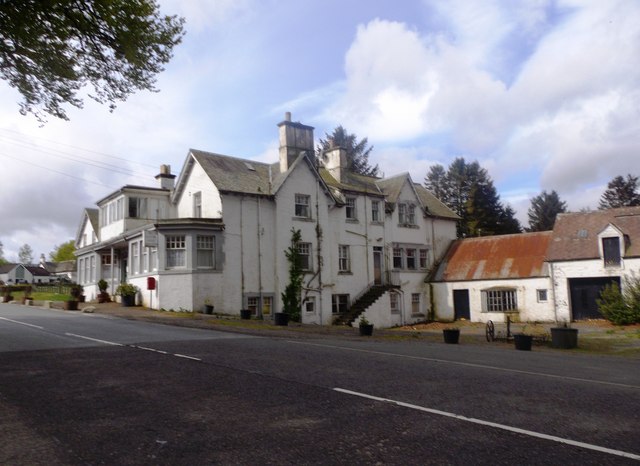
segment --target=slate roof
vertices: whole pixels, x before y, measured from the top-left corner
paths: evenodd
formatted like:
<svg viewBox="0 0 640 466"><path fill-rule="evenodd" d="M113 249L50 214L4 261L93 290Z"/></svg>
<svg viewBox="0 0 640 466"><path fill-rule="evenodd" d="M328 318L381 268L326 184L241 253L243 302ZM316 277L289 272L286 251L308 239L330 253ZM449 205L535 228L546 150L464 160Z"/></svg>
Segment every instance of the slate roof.
<svg viewBox="0 0 640 466"><path fill-rule="evenodd" d="M34 266L28 265L29 266L24 266L26 270L27 270L34 276L50 276L51 274L47 270L42 267L38 266Z"/></svg>
<svg viewBox="0 0 640 466"><path fill-rule="evenodd" d="M610 223L619 229L625 236L626 249L624 257L640 257L640 207L625 207L621 208L587 212L559 214L554 225L553 238L546 259L551 262L558 261L596 259L600 259L598 236Z"/></svg>
<svg viewBox="0 0 640 466"><path fill-rule="evenodd" d="M546 276L545 258L552 236L552 231L462 239L453 242L432 278L435 282L530 278Z"/></svg>
<svg viewBox="0 0 640 466"><path fill-rule="evenodd" d="M1 264L0 267L0 274L6 274L8 273L15 268L15 267L20 264L12 263L8 263L4 264Z"/></svg>

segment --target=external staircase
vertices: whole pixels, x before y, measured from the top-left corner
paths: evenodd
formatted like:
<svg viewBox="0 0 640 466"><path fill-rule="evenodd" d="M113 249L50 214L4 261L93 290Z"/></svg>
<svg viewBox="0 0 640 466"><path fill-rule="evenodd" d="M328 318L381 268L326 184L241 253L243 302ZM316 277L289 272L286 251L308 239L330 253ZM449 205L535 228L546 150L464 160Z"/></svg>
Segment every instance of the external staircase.
<svg viewBox="0 0 640 466"><path fill-rule="evenodd" d="M393 285L373 285L357 299L352 304L348 311L337 316L334 321L335 325L350 325L359 318L361 314L387 292L393 289L397 289L400 287Z"/></svg>

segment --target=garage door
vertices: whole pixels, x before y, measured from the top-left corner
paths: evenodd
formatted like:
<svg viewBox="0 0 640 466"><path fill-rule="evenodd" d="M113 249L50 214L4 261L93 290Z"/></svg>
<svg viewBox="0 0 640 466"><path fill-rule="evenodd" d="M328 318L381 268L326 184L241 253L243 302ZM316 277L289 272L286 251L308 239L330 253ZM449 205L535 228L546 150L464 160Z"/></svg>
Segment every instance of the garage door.
<svg viewBox="0 0 640 466"><path fill-rule="evenodd" d="M570 290L572 318L573 320L594 319L602 318L602 315L598 312L597 300L600 296L601 292L606 285L613 283L620 285L620 277L595 277L593 278L577 278L569 279L569 286Z"/></svg>

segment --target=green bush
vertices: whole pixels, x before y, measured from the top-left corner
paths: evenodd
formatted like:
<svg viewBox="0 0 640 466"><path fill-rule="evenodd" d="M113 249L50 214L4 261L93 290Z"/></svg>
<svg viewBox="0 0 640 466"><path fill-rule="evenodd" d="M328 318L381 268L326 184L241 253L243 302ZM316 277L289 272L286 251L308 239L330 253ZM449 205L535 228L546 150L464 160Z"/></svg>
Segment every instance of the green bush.
<svg viewBox="0 0 640 466"><path fill-rule="evenodd" d="M627 325L636 323L640 323L640 278L634 274L629 278L625 279L624 291L621 292L620 287L615 283L606 286L601 293L600 297L597 301L600 313L608 320L617 325Z"/></svg>

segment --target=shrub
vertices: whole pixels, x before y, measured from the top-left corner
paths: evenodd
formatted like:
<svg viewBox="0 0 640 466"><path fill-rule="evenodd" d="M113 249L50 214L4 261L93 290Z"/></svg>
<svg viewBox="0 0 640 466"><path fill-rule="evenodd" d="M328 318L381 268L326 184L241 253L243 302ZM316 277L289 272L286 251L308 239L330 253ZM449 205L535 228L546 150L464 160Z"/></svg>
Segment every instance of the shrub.
<svg viewBox="0 0 640 466"><path fill-rule="evenodd" d="M640 278L633 273L632 276L625 279L624 291L622 291L616 282L606 286L601 293L600 297L597 301L600 313L608 320L617 325L627 325L636 323L640 323Z"/></svg>

